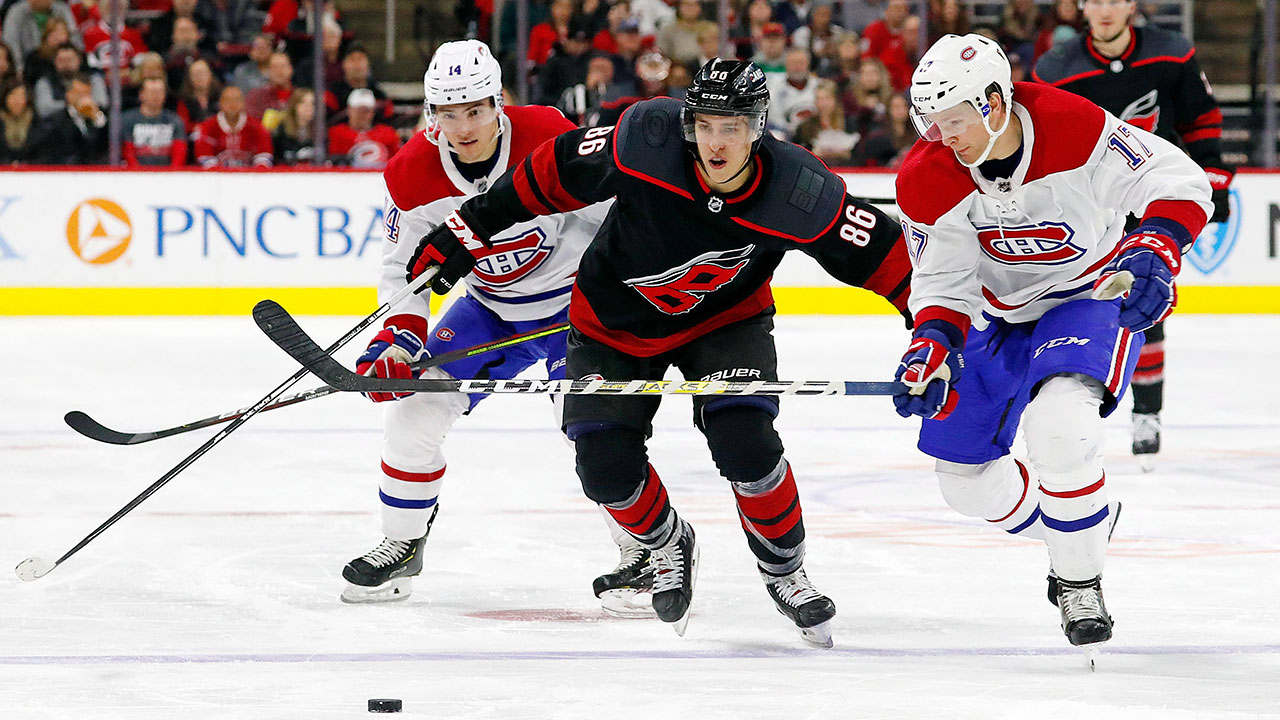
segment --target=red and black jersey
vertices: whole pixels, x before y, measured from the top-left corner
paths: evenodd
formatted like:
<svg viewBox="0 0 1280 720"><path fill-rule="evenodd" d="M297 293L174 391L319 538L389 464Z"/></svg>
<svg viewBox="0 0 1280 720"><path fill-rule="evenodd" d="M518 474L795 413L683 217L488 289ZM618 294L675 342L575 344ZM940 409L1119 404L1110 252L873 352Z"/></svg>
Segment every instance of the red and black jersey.
<svg viewBox="0 0 1280 720"><path fill-rule="evenodd" d="M806 150L766 135L753 161L758 165L752 183L728 197L710 191L700 178L683 140L679 101L659 97L632 105L616 127L577 128L545 143L504 175L487 193L468 200L460 212L486 236L531 217L566 212L614 197L616 202L581 261L570 304L570 323L591 338L634 356L655 356L732 322L773 309L770 280L785 251L799 248L840 281L878 293L904 312L910 288L910 266L898 224L877 209L848 195L842 180Z"/></svg>
<svg viewBox="0 0 1280 720"><path fill-rule="evenodd" d="M1108 58L1098 53L1088 33L1055 47L1037 62L1033 75L1036 81L1062 88L1089 99L1121 119L1181 146L1203 168L1225 169L1222 160L1222 115L1211 89L1195 58L1196 51L1188 39L1175 32L1149 26L1131 28L1132 36L1128 48L1117 58Z"/></svg>

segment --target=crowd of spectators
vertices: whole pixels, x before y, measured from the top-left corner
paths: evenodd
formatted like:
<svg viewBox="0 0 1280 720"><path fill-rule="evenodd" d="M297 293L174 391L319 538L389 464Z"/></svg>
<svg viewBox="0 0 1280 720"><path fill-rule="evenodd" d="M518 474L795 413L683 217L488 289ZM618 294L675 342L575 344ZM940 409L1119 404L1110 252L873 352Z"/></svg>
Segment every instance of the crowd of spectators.
<svg viewBox="0 0 1280 720"><path fill-rule="evenodd" d="M531 101L559 106L570 118L585 124L608 123L635 101L660 93L680 98L693 72L713 56L751 59L765 72L771 91L770 132L807 147L828 163L846 166L896 167L916 138L909 119L906 92L916 61L929 44L945 34L977 32L999 41L1009 54L1016 80L1021 80L1037 58L1055 44L1076 36L1083 27L1076 0L994 0L999 13L982 13L997 20L977 23L972 2L961 0L927 0L922 18L918 0L730 0L726 43L721 47L719 3L694 0L547 0L531 0L528 60L533 66ZM503 4L503 16L480 25L493 28L508 60L514 44L513 2Z"/></svg>
<svg viewBox="0 0 1280 720"><path fill-rule="evenodd" d="M0 128L0 165L93 165L108 162L109 74L119 71L121 87L121 163L129 167L239 168L319 164L367 168L381 168L402 143L398 133L386 124L393 107L372 75L368 53L342 25L339 13L329 1L315 14L312 2L291 0L93 0L0 0ZM323 154L315 147L314 36L318 14L321 29L327 136ZM123 13L119 46L111 43L116 7Z"/></svg>

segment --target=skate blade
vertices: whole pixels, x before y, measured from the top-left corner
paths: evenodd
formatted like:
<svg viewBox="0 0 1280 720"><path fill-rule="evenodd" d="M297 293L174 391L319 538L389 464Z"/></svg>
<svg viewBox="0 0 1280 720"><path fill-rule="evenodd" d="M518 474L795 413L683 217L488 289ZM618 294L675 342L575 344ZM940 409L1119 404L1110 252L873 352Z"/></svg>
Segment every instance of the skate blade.
<svg viewBox="0 0 1280 720"><path fill-rule="evenodd" d="M691 574L690 583L690 603L683 616L672 625L673 629L679 637L683 637L687 628L688 623L691 616L692 602L695 595L697 577L699 566L700 548L696 542L693 544L693 556L690 570Z"/></svg>
<svg viewBox="0 0 1280 720"><path fill-rule="evenodd" d="M1084 646L1081 648L1089 668L1091 672L1096 671L1097 660L1100 654L1100 647L1101 643L1096 643L1092 645Z"/></svg>
<svg viewBox="0 0 1280 720"><path fill-rule="evenodd" d="M834 645L830 625L830 621L826 621L812 627L806 628L799 628L801 637L807 642L816 646L831 649Z"/></svg>
<svg viewBox="0 0 1280 720"><path fill-rule="evenodd" d="M652 594L647 591L638 590L633 588L620 588L603 592L600 597L602 611L611 617L631 619L642 618L656 618L652 605Z"/></svg>
<svg viewBox="0 0 1280 720"><path fill-rule="evenodd" d="M411 578L397 578L376 587L361 586L349 583L340 596L341 601L348 604L371 604L403 601L410 596L412 587Z"/></svg>
<svg viewBox="0 0 1280 720"><path fill-rule="evenodd" d="M1153 454L1144 454L1136 456L1139 466L1143 473L1150 473L1156 470L1156 456Z"/></svg>

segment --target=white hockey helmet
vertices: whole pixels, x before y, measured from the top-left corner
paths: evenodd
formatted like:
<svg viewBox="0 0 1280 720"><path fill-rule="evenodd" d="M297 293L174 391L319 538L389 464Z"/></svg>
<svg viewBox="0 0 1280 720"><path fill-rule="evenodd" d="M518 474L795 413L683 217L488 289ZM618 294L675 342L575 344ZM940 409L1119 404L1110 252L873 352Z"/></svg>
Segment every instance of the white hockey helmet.
<svg viewBox="0 0 1280 720"><path fill-rule="evenodd" d="M485 43L470 39L444 43L436 51L424 75L424 113L426 118L428 136L435 140L438 133L435 111L435 106L466 103L491 98L499 118L503 110L503 89L500 65Z"/></svg>
<svg viewBox="0 0 1280 720"><path fill-rule="evenodd" d="M993 89L999 93L1006 108L1010 108L1013 94L1012 72L1008 58L997 42L973 33L962 36L947 34L934 43L922 57L913 74L910 87L911 116L916 129L923 139L934 141L941 140L942 133L929 116L966 103L976 111L990 138L986 149L975 163L962 163L972 167L986 160L996 139L1008 126L1011 110L1006 111L1004 121L998 130L993 130L988 122L991 110L989 91Z"/></svg>

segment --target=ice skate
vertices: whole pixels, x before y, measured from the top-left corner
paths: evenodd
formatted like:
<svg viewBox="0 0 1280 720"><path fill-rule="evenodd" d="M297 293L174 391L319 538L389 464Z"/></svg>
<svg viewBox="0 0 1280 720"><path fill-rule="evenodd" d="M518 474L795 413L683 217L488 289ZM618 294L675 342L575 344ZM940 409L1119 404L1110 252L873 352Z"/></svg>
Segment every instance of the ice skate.
<svg viewBox="0 0 1280 720"><path fill-rule="evenodd" d="M664 546L651 550L650 561L653 574L652 606L659 619L672 625L677 635L683 636L687 627L696 578L699 552L692 525L678 519L681 527Z"/></svg>
<svg viewBox="0 0 1280 720"><path fill-rule="evenodd" d="M1097 645L1112 638L1113 621L1106 608L1101 588L1100 576L1087 581L1075 581L1059 580L1059 595L1058 602L1063 630L1071 644L1082 648L1092 670L1096 665Z"/></svg>
<svg viewBox="0 0 1280 720"><path fill-rule="evenodd" d="M1159 453L1161 426L1159 414L1145 414L1135 413L1132 417L1133 421L1132 438L1132 452L1137 460L1143 472L1152 472L1155 468L1155 456Z"/></svg>
<svg viewBox="0 0 1280 720"><path fill-rule="evenodd" d="M650 550L633 541L626 541L620 548L620 559L618 565L610 572L596 578L593 583L593 592L601 601L602 610L610 616L624 618L649 618L655 615L652 601L653 573L650 561Z"/></svg>
<svg viewBox="0 0 1280 720"><path fill-rule="evenodd" d="M1050 603L1058 607L1059 579L1051 564L1047 578L1048 584L1047 595ZM1122 509L1122 503L1119 501L1112 501L1109 505L1110 510L1109 515L1109 519L1108 542L1109 542L1113 533Z"/></svg>
<svg viewBox="0 0 1280 720"><path fill-rule="evenodd" d="M788 575L777 577L761 572L768 594L774 602L778 611L797 625L803 639L812 644L827 648L833 647L830 623L836 612L833 602L814 587L802 568Z"/></svg>
<svg viewBox="0 0 1280 720"><path fill-rule="evenodd" d="M377 547L364 555L349 562L343 569L342 574L349 584L339 598L346 603L374 603L400 601L408 598L411 593L412 578L422 571L422 550L426 539L426 535L415 540L399 541L385 538Z"/></svg>

